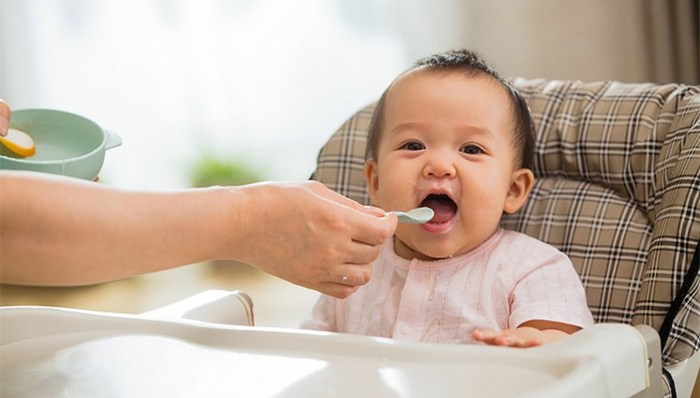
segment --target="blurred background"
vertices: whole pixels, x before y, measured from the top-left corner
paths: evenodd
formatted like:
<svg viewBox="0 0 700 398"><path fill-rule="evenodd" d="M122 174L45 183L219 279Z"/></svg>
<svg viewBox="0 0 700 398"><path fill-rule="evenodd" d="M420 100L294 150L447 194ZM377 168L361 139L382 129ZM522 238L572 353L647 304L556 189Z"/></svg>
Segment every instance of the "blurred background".
<svg viewBox="0 0 700 398"><path fill-rule="evenodd" d="M109 150L100 177L102 183L129 189L164 190L216 184L235 184L261 180L305 180L313 172L317 152L332 132L359 108L377 99L389 82L417 58L450 48L466 47L477 50L504 75L532 78L700 83L699 0L557 0L294 0L0 0L0 96L14 108L53 108L81 114L123 137L123 146ZM259 325L294 327L315 301L316 293L261 274L242 265L222 262L190 266L104 285L70 289L1 287L0 304L56 305L139 313L208 288L242 288L253 295Z"/></svg>

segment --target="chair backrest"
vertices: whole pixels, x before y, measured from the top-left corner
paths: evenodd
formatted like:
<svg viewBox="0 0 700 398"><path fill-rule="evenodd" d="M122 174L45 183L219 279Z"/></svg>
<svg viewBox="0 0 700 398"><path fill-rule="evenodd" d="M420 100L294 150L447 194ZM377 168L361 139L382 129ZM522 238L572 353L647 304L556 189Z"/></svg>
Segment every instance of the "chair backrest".
<svg viewBox="0 0 700 398"><path fill-rule="evenodd" d="M536 127L534 171L538 180L523 210L502 220L504 227L521 231L553 245L569 255L587 291L589 306L597 322L616 322L651 325L662 337L664 365L688 359L700 346L700 280L698 276L698 256L693 260L700 238L700 86L643 84L515 79L514 83L529 104ZM375 105L371 104L352 116L330 139L319 154L317 168L312 178L361 203L368 203L363 171L367 129Z"/></svg>

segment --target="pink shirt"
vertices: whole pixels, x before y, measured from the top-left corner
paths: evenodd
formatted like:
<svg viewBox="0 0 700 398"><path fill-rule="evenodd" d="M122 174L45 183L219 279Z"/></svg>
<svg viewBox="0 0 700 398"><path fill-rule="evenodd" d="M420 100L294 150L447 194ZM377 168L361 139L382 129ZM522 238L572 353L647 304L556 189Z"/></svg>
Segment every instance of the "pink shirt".
<svg viewBox="0 0 700 398"><path fill-rule="evenodd" d="M593 319L586 303L585 291L568 257L553 247L521 233L500 229L480 246L463 255L435 261L407 260L395 255L393 242L386 244L373 266L373 275L371 281L345 300L322 295L316 304L310 318L302 323L301 328L386 337L414 341L452 343L473 343L471 333L476 328L499 330L516 327L526 321L535 319L560 322L583 327L593 324Z"/></svg>

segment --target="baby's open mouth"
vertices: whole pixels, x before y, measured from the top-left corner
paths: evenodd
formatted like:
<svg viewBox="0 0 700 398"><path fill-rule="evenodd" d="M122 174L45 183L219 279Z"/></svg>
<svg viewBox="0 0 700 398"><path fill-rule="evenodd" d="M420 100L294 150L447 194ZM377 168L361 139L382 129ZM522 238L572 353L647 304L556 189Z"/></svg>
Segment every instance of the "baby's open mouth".
<svg viewBox="0 0 700 398"><path fill-rule="evenodd" d="M453 219L456 214L458 207L456 203L448 196L443 194L430 194L421 202L421 206L425 206L431 208L435 214L430 223L444 223Z"/></svg>

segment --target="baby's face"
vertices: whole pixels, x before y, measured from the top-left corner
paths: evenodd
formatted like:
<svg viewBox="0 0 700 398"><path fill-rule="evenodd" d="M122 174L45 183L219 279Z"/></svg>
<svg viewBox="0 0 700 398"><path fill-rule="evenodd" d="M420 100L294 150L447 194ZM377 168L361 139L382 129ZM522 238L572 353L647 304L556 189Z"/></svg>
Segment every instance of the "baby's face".
<svg viewBox="0 0 700 398"><path fill-rule="evenodd" d="M435 212L435 217L428 223L420 225L401 225L397 228L395 246L397 254L406 258L444 258L465 253L477 246L494 233L498 226L502 213L516 211L523 203L532 183L519 186L523 171L532 175L528 170L518 169L514 163L512 112L507 94L495 81L485 77L469 77L453 72L431 72L419 71L410 73L394 83L387 96L384 111L384 121L375 161L368 161L365 171L370 195L374 204L387 210L406 210L421 206L430 206Z"/></svg>

